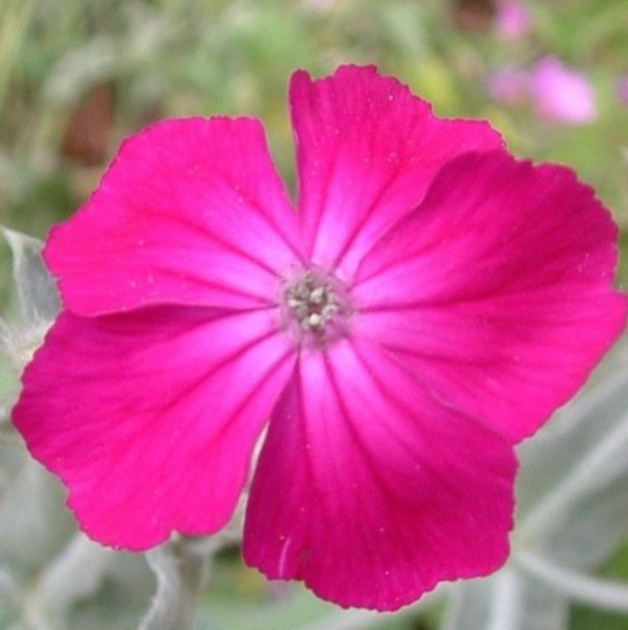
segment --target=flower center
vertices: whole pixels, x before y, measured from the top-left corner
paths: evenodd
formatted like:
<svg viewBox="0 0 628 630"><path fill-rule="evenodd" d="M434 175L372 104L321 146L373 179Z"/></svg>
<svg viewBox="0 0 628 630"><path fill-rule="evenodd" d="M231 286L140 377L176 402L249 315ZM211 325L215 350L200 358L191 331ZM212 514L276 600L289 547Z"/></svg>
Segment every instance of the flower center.
<svg viewBox="0 0 628 630"><path fill-rule="evenodd" d="M332 275L315 268L311 268L286 281L283 292L282 307L282 321L285 328L300 342L304 341L313 345L324 345L346 335L349 318L352 312L347 291L344 285Z"/></svg>

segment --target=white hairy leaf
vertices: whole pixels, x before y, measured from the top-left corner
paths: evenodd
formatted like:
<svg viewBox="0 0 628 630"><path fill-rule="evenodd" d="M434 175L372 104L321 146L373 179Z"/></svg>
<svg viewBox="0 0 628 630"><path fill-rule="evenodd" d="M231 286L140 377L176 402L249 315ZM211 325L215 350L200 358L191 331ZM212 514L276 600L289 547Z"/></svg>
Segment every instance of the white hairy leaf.
<svg viewBox="0 0 628 630"><path fill-rule="evenodd" d="M581 394L561 411L536 435L518 448L521 465L517 486L517 511L516 526L511 538L511 558L504 568L489 578L458 583L453 589L443 630L561 630L567 627L569 604L577 602L617 611L628 610L628 586L596 577L589 572L610 556L628 536L628 371L625 341L604 363Z"/></svg>
<svg viewBox="0 0 628 630"><path fill-rule="evenodd" d="M38 600L42 610L46 612L48 618L54 621L56 626L63 627L67 626L67 619L69 612L74 604L95 594L102 584L114 559L114 552L88 540L81 532L75 534L68 544L54 560L45 568L40 577L38 585Z"/></svg>
<svg viewBox="0 0 628 630"><path fill-rule="evenodd" d="M549 426L521 449L522 468L518 486L520 501L528 501L519 509L517 534L525 544L533 544L536 551L547 555L560 565L578 568L591 568L607 558L628 535L628 398L628 365L622 352L600 370L604 377L598 384L588 389Z"/></svg>
<svg viewBox="0 0 628 630"><path fill-rule="evenodd" d="M530 579L510 566L490 577L461 583L453 589L449 607L441 630L566 630L568 621L568 605L565 597Z"/></svg>
<svg viewBox="0 0 628 630"><path fill-rule="evenodd" d="M74 526L72 519L63 504L63 493L58 482L35 461L24 456L16 474L7 479L5 488L0 497L0 556L5 563L31 570L46 563L60 551ZM15 453L16 457L22 453Z"/></svg>
<svg viewBox="0 0 628 630"><path fill-rule="evenodd" d="M60 302L57 290L54 282L46 268L41 257L42 242L34 238L6 228L2 228L2 232L11 250L13 259L13 274L19 300L21 315L21 323L25 326L39 326L44 325L52 321L60 309Z"/></svg>

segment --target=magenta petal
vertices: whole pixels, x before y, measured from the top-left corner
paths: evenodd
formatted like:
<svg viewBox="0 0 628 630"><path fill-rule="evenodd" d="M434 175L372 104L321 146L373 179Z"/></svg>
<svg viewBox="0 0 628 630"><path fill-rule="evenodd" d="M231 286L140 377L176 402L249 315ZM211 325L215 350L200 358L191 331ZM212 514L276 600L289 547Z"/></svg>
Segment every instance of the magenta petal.
<svg viewBox="0 0 628 630"><path fill-rule="evenodd" d="M478 422L444 405L387 354L372 344L342 341L325 353L303 353L298 366L273 415L252 488L245 525L244 559L271 578L301 579L319 595L341 605L391 610L413 601L439 581L487 574L500 566L507 558L513 506L512 485L516 464L510 444Z"/></svg>
<svg viewBox="0 0 628 630"><path fill-rule="evenodd" d="M435 117L427 103L412 95L409 89L394 79L380 76L374 67L342 67L331 77L314 81L303 70L293 74L290 88L290 101L297 142L297 156L299 180L299 205L304 233L313 261L327 268L336 268L343 280L350 280L357 263L376 237L419 203L438 169L454 156L466 151L494 149L501 145L501 138L486 123L457 120L441 120Z"/></svg>
<svg viewBox="0 0 628 630"><path fill-rule="evenodd" d="M247 475L252 448L293 367L295 353L287 340L276 334L272 316L267 310L219 316L206 308L155 307L120 315L89 319L62 314L23 375L24 390L14 412L14 422L24 436L33 455L61 477L70 490L69 504L86 533L105 544L137 550L160 544L173 530L188 534L207 534L219 530L229 520Z"/></svg>
<svg viewBox="0 0 628 630"><path fill-rule="evenodd" d="M354 332L374 339L407 362L446 403L481 419L515 441L531 433L560 405L566 402L584 382L587 376L625 326L627 297L611 290L616 258L617 228L590 188L580 184L567 168L551 165L537 167L513 159L501 152L461 157L442 169L421 207L382 239L362 263L353 295L361 310Z"/></svg>
<svg viewBox="0 0 628 630"><path fill-rule="evenodd" d="M68 222L52 231L45 250L45 259L53 274L59 277L62 296L67 308L75 313L89 315L114 312L155 303L193 304L243 308L266 304L275 297L277 272L298 261L296 219L271 161L261 125L253 119L196 119L162 121L126 141L91 200Z"/></svg>

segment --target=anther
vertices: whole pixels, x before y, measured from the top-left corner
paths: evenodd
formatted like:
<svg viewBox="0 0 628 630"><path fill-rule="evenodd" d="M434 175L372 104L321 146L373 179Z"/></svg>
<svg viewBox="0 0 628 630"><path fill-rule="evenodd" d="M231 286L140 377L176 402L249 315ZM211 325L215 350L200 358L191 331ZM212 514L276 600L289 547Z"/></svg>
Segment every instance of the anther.
<svg viewBox="0 0 628 630"><path fill-rule="evenodd" d="M296 325L295 332L298 337L306 332L320 343L326 343L332 338L337 338L346 325L343 321L350 313L350 309L344 288L339 281L319 270L307 270L302 276L287 284L283 294L285 307L284 316L285 325L290 328Z"/></svg>

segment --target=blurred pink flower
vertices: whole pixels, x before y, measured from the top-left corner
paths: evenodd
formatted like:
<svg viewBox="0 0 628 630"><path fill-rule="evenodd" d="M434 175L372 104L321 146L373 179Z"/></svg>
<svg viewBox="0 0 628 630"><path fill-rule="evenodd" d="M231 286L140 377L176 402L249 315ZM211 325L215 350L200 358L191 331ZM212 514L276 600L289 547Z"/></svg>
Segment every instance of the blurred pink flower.
<svg viewBox="0 0 628 630"><path fill-rule="evenodd" d="M528 86L529 80L527 72L522 69L514 67L504 67L493 72L489 75L488 82L488 90L491 97L497 101L511 106L519 104L526 100L528 93Z"/></svg>
<svg viewBox="0 0 628 630"><path fill-rule="evenodd" d="M292 76L289 99L297 144L298 202L295 210L273 165L260 122L250 118L198 118L162 121L126 141L89 202L67 224L53 228L44 250L45 261L58 280L65 308L26 370L14 420L33 455L59 476L70 490L68 504L90 537L112 546L140 551L160 544L174 531L192 535L213 534L228 523L248 478L253 450L270 419L248 499L243 545L244 559L271 578L302 580L320 596L343 605L392 610L412 601L441 581L488 574L505 562L514 508L515 445L538 429L580 386L625 325L626 298L612 290L617 231L608 212L568 168L517 161L503 149L501 139L485 122L436 119L429 106L396 80L380 76L375 69L349 66L320 81L299 70Z"/></svg>
<svg viewBox="0 0 628 630"><path fill-rule="evenodd" d="M558 59L554 57L544 57L537 64L530 74L530 80L529 91L533 106L539 116L550 122L559 122L575 124L587 123L595 119L597 115L597 108L595 96L592 86L585 75L574 70L568 68Z"/></svg>
<svg viewBox="0 0 628 630"><path fill-rule="evenodd" d="M616 89L617 98L619 99L622 104L628 105L628 73L619 78L617 82Z"/></svg>
<svg viewBox="0 0 628 630"><path fill-rule="evenodd" d="M505 39L518 39L524 36L530 31L532 24L531 18L523 3L516 0L499 0L497 4L495 22L495 27L498 35Z"/></svg>

